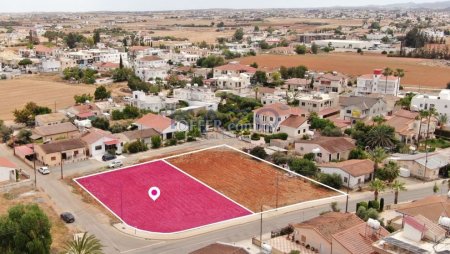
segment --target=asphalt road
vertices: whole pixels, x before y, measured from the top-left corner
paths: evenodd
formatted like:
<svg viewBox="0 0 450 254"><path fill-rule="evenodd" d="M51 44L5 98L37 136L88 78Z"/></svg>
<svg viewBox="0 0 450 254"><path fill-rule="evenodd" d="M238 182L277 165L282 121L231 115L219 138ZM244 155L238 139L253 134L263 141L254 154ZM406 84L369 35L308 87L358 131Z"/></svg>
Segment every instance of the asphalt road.
<svg viewBox="0 0 450 254"><path fill-rule="evenodd" d="M123 234L110 225L110 219L97 208L82 201L80 196L74 194L69 186L61 180L58 172L54 172L46 177L38 174L37 181L38 187L48 193L55 205L57 212L70 211L76 216L76 222L69 227L81 232L88 231L102 241L105 253L129 253L133 254L162 253L187 253L215 242L220 241L233 243L259 235L261 222L257 221L227 228L206 234L179 240L145 240ZM284 227L290 223L298 223L316 217L322 212L331 210L329 205L324 205L288 213L275 217L263 219L263 233ZM156 150L151 150L145 154L141 154L127 159L131 161L150 156L156 156L175 151L189 149L195 150L225 143L236 147L241 147L247 144L234 139L226 140L209 140ZM408 187L407 191L399 193L399 202L410 201L434 194L432 190L434 183L420 183ZM357 202L373 198L373 194L369 192L363 193L352 193L349 199L349 211L354 212ZM80 168L75 164L64 172L66 176L82 172L90 171L92 169ZM379 195L385 198L385 206L393 203L394 195L392 191L387 191ZM0 145L0 155L11 157L13 152ZM440 188L439 194L448 192L447 184L442 184L442 180L438 181ZM33 176L32 170L12 156L12 160L28 171ZM340 210L345 211L345 199L339 203Z"/></svg>

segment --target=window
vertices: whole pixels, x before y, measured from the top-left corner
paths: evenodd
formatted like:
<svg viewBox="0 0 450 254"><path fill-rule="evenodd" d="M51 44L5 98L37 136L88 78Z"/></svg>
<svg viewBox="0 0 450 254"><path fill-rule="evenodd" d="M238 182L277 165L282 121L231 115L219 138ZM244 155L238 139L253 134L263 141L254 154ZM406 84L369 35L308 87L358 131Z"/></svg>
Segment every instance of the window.
<svg viewBox="0 0 450 254"><path fill-rule="evenodd" d="M318 153L317 156L321 158L322 157L322 153Z"/></svg>
<svg viewBox="0 0 450 254"><path fill-rule="evenodd" d="M298 134L302 133L301 132L301 130L298 130Z"/></svg>
<svg viewBox="0 0 450 254"><path fill-rule="evenodd" d="M79 151L77 150L75 151L74 152L74 156L77 156L79 153Z"/></svg>
<svg viewBox="0 0 450 254"><path fill-rule="evenodd" d="M347 183L348 182L348 178L346 177L344 177L344 183Z"/></svg>
<svg viewBox="0 0 450 254"><path fill-rule="evenodd" d="M306 242L306 236L305 235L301 235L301 242Z"/></svg>
<svg viewBox="0 0 450 254"><path fill-rule="evenodd" d="M100 144L99 146L95 146L95 150L102 150L102 146Z"/></svg>
<svg viewBox="0 0 450 254"><path fill-rule="evenodd" d="M338 152L337 154L337 160L341 159L340 158L340 154Z"/></svg>
<svg viewBox="0 0 450 254"><path fill-rule="evenodd" d="M305 106L305 102L302 102L301 105L304 106Z"/></svg>
<svg viewBox="0 0 450 254"><path fill-rule="evenodd" d="M347 110L346 112L347 114L351 114L351 110Z"/></svg>
<svg viewBox="0 0 450 254"><path fill-rule="evenodd" d="M56 157L51 157L51 161L55 161L56 159Z"/></svg>

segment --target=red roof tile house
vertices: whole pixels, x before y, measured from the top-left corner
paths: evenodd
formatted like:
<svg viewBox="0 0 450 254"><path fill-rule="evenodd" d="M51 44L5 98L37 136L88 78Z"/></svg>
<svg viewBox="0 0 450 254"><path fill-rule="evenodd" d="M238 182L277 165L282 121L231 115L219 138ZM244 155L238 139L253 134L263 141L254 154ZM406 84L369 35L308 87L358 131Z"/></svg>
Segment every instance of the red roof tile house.
<svg viewBox="0 0 450 254"><path fill-rule="evenodd" d="M97 62L93 64L93 65L97 71L102 72L110 72L114 70L115 69L120 67L119 64L110 62Z"/></svg>
<svg viewBox="0 0 450 254"><path fill-rule="evenodd" d="M122 153L123 147L124 144L116 137L111 133L100 129L92 128L80 138L86 143L88 150L87 155L94 157L100 157L107 153L113 153L114 150L117 153Z"/></svg>
<svg viewBox="0 0 450 254"><path fill-rule="evenodd" d="M183 132L188 131L189 127L181 122L178 122L167 117L161 115L157 115L152 113L148 113L139 119L134 123L138 128L139 130L148 129L152 128L153 129L160 133L163 139L171 139L176 132Z"/></svg>
<svg viewBox="0 0 450 254"><path fill-rule="evenodd" d="M326 163L319 165L320 172L327 174L337 174L341 176L343 182L343 186L347 187L352 189L359 186L372 179L372 175L374 172L374 162L365 158L364 160L349 160L340 162L336 162Z"/></svg>
<svg viewBox="0 0 450 254"><path fill-rule="evenodd" d="M314 85L314 90L324 93L339 93L344 92L344 90L347 86L348 79L349 78L344 75L337 73L324 73L326 74L322 74L315 77L314 80L313 87Z"/></svg>
<svg viewBox="0 0 450 254"><path fill-rule="evenodd" d="M15 178L15 170L17 169L17 165L12 162L6 158L4 157L0 157L0 182L13 181Z"/></svg>
<svg viewBox="0 0 450 254"><path fill-rule="evenodd" d="M214 78L218 78L223 76L240 77L240 74L244 73L250 75L248 76L253 76L257 69L252 67L235 62L230 62L228 64L214 68L213 76Z"/></svg>
<svg viewBox="0 0 450 254"><path fill-rule="evenodd" d="M423 119L421 123L418 112L413 112L405 110L400 110L395 112L394 112L392 117L388 117L385 123L387 125L394 127L396 136L401 142L410 143L414 143L417 141L419 134L419 128L420 130L420 135L423 139L427 134L427 129L430 138L433 138L437 123L433 118L431 119L429 129L428 128L426 119Z"/></svg>
<svg viewBox="0 0 450 254"><path fill-rule="evenodd" d="M252 112L254 112L253 121L253 128L255 132L264 133L279 133L283 132L287 133L290 137L294 138L299 136L303 136L309 129L309 125L306 118L308 114L308 112L297 107L291 107L287 105L280 103L273 103L257 109Z"/></svg>
<svg viewBox="0 0 450 254"><path fill-rule="evenodd" d="M67 111L67 112L70 117L74 117L78 120L83 120L92 118L101 115L101 111L99 107L94 103L89 103L85 104L77 105L70 107Z"/></svg>
<svg viewBox="0 0 450 254"><path fill-rule="evenodd" d="M389 234L384 228L380 227L375 233L370 226L354 214L348 213L329 212L307 221L293 225L294 229L294 239L299 241L301 245L309 245L311 249L317 250L320 254L372 254L373 252L371 247L372 243L376 241L381 237Z"/></svg>
<svg viewBox="0 0 450 254"><path fill-rule="evenodd" d="M314 153L316 154L315 158L317 162L322 163L329 162L333 160L344 160L348 159L350 151L356 147L353 140L351 138L341 137L330 137L321 136L308 140L299 140L295 142L295 151L300 154L305 155L303 154Z"/></svg>

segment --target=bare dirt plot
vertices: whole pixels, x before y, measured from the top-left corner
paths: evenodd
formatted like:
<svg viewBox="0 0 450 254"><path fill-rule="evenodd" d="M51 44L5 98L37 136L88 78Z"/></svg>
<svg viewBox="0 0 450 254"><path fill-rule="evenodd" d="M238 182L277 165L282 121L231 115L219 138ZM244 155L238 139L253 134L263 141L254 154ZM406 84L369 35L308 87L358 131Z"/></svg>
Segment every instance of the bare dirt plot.
<svg viewBox="0 0 450 254"><path fill-rule="evenodd" d="M65 83L48 80L39 80L39 78L22 78L20 79L16 79L0 81L0 119L7 120L13 119L12 111L23 107L28 102L32 101L38 104L38 105L47 106L54 110L56 103L56 110L65 108L74 104L74 95L86 93L93 95L96 86L80 85L70 85Z"/></svg>
<svg viewBox="0 0 450 254"><path fill-rule="evenodd" d="M311 54L294 56L272 55L260 55L253 57L247 57L240 60L242 64L250 64L256 61L260 67L278 67L282 65L289 66L306 65L310 70L325 71L338 71L353 76L372 73L373 69L389 67L393 69L400 68L405 70L405 76L402 81L402 85L410 86L423 86L439 88L444 88L447 83L450 79L450 67L424 65L423 62L427 62L431 60L423 59L403 58L387 57L383 55L375 55L371 54L361 55L354 53L334 53L330 54L321 54L315 55Z"/></svg>
<svg viewBox="0 0 450 254"><path fill-rule="evenodd" d="M177 157L167 159L168 162L172 164L233 200L254 212L259 212L262 205L265 209L277 207L277 184L278 186L278 207L281 207L307 201L338 195L338 193L325 188L314 185L311 181L305 180L299 177L289 177L286 172L278 169L265 162L260 161L244 154L233 150L229 148L214 148L216 149L207 150Z"/></svg>
<svg viewBox="0 0 450 254"><path fill-rule="evenodd" d="M15 205L20 204L30 204L37 203L49 218L51 222L51 232L52 238L51 253L61 253L64 249L66 242L72 239L72 233L61 220L58 215L49 204L51 204L51 200L45 193L41 192L36 192L23 188L25 189L16 190L6 195L0 195L0 216L6 214L9 208Z"/></svg>

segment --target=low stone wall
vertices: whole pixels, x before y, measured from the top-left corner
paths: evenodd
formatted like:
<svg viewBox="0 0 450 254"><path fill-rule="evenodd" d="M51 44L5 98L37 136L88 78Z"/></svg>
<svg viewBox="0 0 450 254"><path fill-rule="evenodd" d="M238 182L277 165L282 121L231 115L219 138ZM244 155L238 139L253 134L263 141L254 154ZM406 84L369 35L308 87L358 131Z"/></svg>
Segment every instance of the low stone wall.
<svg viewBox="0 0 450 254"><path fill-rule="evenodd" d="M8 184L2 185L0 185L0 193L6 193L18 188L25 187L30 187L34 186L34 181L33 181L29 179L18 182L13 182Z"/></svg>

